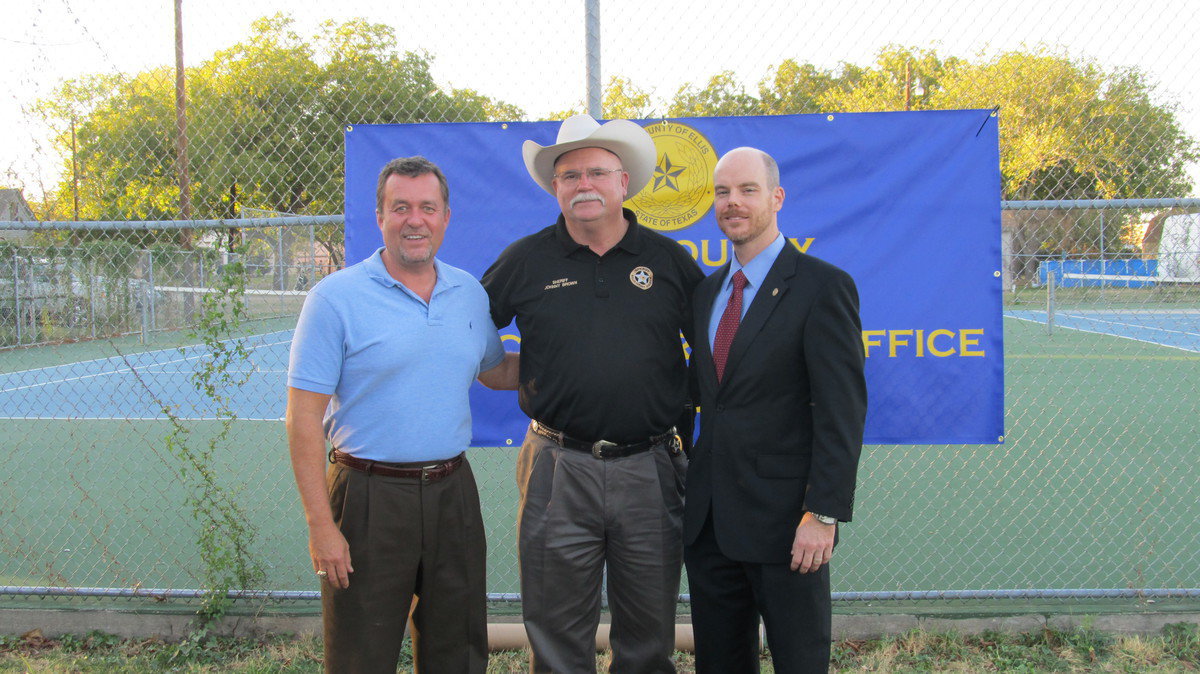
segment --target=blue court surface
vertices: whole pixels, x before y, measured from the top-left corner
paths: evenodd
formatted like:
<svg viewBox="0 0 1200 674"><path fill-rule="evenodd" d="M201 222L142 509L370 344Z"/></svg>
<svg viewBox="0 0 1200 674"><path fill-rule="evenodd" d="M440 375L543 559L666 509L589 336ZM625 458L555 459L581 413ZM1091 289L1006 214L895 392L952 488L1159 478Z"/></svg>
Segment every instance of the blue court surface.
<svg viewBox="0 0 1200 674"><path fill-rule="evenodd" d="M0 419L105 419L146 420L167 418L164 406L178 419L203 420L216 418L216 405L196 387L193 377L211 356L203 345L141 352L0 374ZM228 398L231 409L243 420L280 420L284 416L286 369L292 331L288 330L242 338L250 356L232 373L242 384L218 389L219 394Z"/></svg>
<svg viewBox="0 0 1200 674"><path fill-rule="evenodd" d="M204 364L209 353L203 345L136 353L0 374L0 419L108 419L147 420L165 419L164 406L178 419L203 420L216 418L216 405L198 390L192 377ZM282 420L285 411L286 369L292 334L291 329L243 338L250 356L234 374L245 381L238 386L219 390L240 420ZM1078 309L1054 312L1054 329L1100 334L1200 353L1200 311L1095 311ZM1045 324L1048 316L1045 311L1005 310L1007 318Z"/></svg>
<svg viewBox="0 0 1200 674"><path fill-rule="evenodd" d="M1109 310L1089 310L1074 309L1053 312L1054 329L1064 329L1106 335L1193 352L1200 353L1200 310L1128 310L1117 312ZM1005 310L1005 317L1043 324L1047 323L1047 311Z"/></svg>

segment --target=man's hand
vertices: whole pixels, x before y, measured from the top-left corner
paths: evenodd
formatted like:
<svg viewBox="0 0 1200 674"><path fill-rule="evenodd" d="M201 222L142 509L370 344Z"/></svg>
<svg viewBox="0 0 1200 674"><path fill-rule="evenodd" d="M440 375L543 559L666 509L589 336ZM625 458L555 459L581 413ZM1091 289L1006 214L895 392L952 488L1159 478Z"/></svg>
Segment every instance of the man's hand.
<svg viewBox="0 0 1200 674"><path fill-rule="evenodd" d="M797 528L792 548L791 570L806 573L816 572L820 567L831 560L837 524L823 524L810 513L806 512Z"/></svg>
<svg viewBox="0 0 1200 674"><path fill-rule="evenodd" d="M329 465L325 453L326 446L322 418L331 396L289 387L287 408L285 417L292 465L309 530L309 546L314 572L325 572L323 579L333 587L345 589L349 583L348 575L352 572L348 544L335 523L325 485L326 471Z"/></svg>
<svg viewBox="0 0 1200 674"><path fill-rule="evenodd" d="M343 589L349 587L349 574L354 571L350 560L349 547L343 535L337 527L331 523L310 527L309 542L310 554L315 572L324 571L328 574L323 578L333 587Z"/></svg>

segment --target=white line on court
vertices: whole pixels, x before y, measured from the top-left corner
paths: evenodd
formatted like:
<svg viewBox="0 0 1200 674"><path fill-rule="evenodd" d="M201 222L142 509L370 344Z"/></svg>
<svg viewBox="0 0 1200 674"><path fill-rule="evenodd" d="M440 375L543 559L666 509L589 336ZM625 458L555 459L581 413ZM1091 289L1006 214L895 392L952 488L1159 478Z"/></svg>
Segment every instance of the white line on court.
<svg viewBox="0 0 1200 674"><path fill-rule="evenodd" d="M48 380L11 388L0 388L0 394L14 392L33 388L82 380L105 376L128 374L134 372L135 368L129 366L126 360L127 356L112 356L104 359L96 359L38 369L33 369L15 373L6 373L0 376L7 377L19 374L64 368L86 363L102 362L119 364L117 369L72 377ZM147 370L203 358L210 353L206 351L192 355L161 362L135 366L137 370ZM259 344L249 348L252 352L257 349L289 343L291 339L274 342ZM154 353L178 352L180 348L153 352L137 352L138 356ZM186 349L197 349L199 346L193 346ZM176 371L168 374L177 374L184 371Z"/></svg>
<svg viewBox="0 0 1200 674"><path fill-rule="evenodd" d="M1155 341L1120 335L1075 327L1056 324L1056 327L1094 334L1102 335L1165 347L1178 349L1191 353L1200 353L1200 349L1192 349L1182 346L1167 344ZM1040 325L1045 325L1047 321L1007 314L1003 317L1034 323ZM1186 334L1194 334L1192 333L1183 333Z"/></svg>
<svg viewBox="0 0 1200 674"><path fill-rule="evenodd" d="M1062 316L1079 320L1083 320L1139 329L1152 330L1194 336L1200 336L1195 333L1184 330L1178 330L1138 324L1106 319L1092 318L1079 314L1062 312L1054 314L1057 316Z"/></svg>
<svg viewBox="0 0 1200 674"><path fill-rule="evenodd" d="M73 362L65 364L0 373L0 376L5 376L50 370L62 367L71 367L90 363L109 362L113 360L149 354L176 352L184 350L200 348L203 344L192 345L147 351L142 351L119 355ZM254 337L269 338L280 336L289 335L295 331L292 330L284 330L238 338L232 338L217 342L221 344L234 342L240 340L246 340ZM290 336L288 339L252 347L252 351L262 346L272 346L291 342Z"/></svg>

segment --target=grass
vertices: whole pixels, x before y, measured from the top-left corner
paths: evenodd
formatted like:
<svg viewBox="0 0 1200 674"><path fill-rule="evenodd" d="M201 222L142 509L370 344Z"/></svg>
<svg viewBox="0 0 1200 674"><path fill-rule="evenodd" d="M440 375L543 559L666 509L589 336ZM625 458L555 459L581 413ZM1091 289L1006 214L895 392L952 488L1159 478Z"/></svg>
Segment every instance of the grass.
<svg viewBox="0 0 1200 674"><path fill-rule="evenodd" d="M1200 626L1188 623L1169 624L1158 636L1116 636L1084 628L1066 631L1049 629L1028 633L987 632L971 635L943 632L915 631L883 639L841 641L834 644L832 672L913 672L934 671L967 672L1200 672ZM39 672L321 672L321 644L316 638L212 638L201 645L193 642L171 643L153 639L123 639L100 632L49 639L36 632L17 637L0 636L0 671ZM488 673L526 672L529 664L524 651L492 653ZM694 672L694 660L689 653L676 654L679 672ZM402 656L401 671L411 671L411 655L407 649ZM607 671L608 653L597 655L598 671ZM763 657L763 672L772 672L769 657Z"/></svg>

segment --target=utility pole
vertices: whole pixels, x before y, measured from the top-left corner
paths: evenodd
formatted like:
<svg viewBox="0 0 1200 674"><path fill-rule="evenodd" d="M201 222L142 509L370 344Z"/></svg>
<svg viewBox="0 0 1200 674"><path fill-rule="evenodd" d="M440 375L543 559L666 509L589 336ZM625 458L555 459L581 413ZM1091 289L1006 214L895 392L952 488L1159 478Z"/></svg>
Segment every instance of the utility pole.
<svg viewBox="0 0 1200 674"><path fill-rule="evenodd" d="M72 176L73 214L73 221L79 221L79 185L77 155L76 130L76 119L73 115L71 120Z"/></svg>
<svg viewBox="0 0 1200 674"><path fill-rule="evenodd" d="M905 83L904 87L905 109L907 111L911 110L912 81L910 61L907 57L905 60L905 70L904 79Z"/></svg>
<svg viewBox="0 0 1200 674"><path fill-rule="evenodd" d="M182 9L182 0L174 0L176 87L177 175L179 192L180 218L188 221L193 217L191 204L188 153L186 84L184 66ZM179 230L178 241L183 249L191 250L192 229L187 228Z"/></svg>

